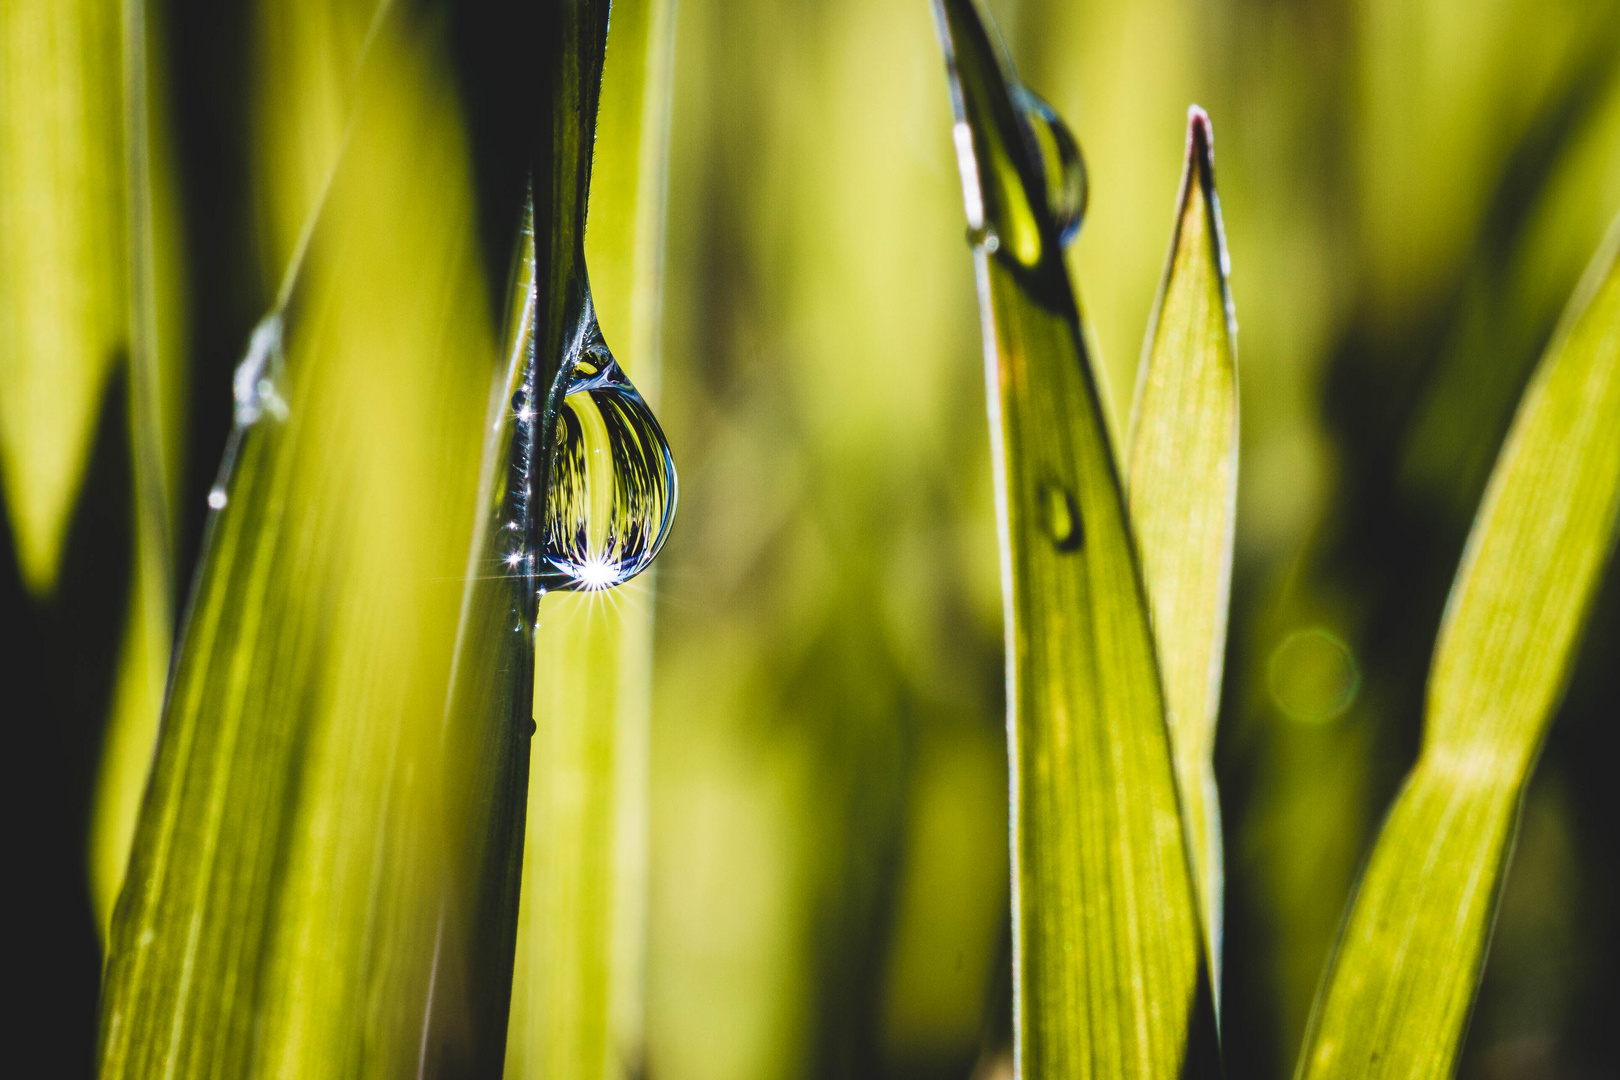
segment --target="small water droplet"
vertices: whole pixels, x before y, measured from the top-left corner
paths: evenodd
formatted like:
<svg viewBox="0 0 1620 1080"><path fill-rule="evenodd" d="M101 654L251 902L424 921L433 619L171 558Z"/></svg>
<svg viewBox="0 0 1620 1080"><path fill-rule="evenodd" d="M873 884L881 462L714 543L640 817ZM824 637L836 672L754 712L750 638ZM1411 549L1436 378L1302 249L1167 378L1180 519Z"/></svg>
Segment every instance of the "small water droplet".
<svg viewBox="0 0 1620 1080"><path fill-rule="evenodd" d="M512 394L511 401L511 405L514 411L523 409L527 402L527 395L525 389L519 389Z"/></svg>
<svg viewBox="0 0 1620 1080"><path fill-rule="evenodd" d="M1062 244L1066 246L1074 240L1080 229L1088 201L1089 189L1086 167L1076 139L1052 107L1032 91L1020 86L1018 93L1020 101L1039 149L1044 174L1048 208Z"/></svg>
<svg viewBox="0 0 1620 1080"><path fill-rule="evenodd" d="M227 503L228 499L226 491L221 487L216 486L209 491L207 498L207 503L209 507L215 510L222 509Z"/></svg>
<svg viewBox="0 0 1620 1080"><path fill-rule="evenodd" d="M541 588L584 591L605 589L625 582L646 568L663 544L673 518L677 496L676 473L667 440L650 409L595 331L575 361L560 413L538 577Z"/></svg>
<svg viewBox="0 0 1620 1080"><path fill-rule="evenodd" d="M247 354L237 367L233 376L234 421L240 427L251 426L267 413L277 420L286 420L289 409L278 387L284 368L282 335L283 327L280 311L274 311L264 317L256 326L251 336Z"/></svg>
<svg viewBox="0 0 1620 1080"><path fill-rule="evenodd" d="M1084 529L1079 509L1073 494L1063 485L1053 482L1042 483L1039 495L1040 513L1047 532L1057 550L1063 553L1070 553L1080 550L1084 541Z"/></svg>
<svg viewBox="0 0 1620 1080"><path fill-rule="evenodd" d="M1000 238L992 228L987 226L980 228L968 228L966 237L970 245L983 247L988 254L995 254L1001 247Z"/></svg>

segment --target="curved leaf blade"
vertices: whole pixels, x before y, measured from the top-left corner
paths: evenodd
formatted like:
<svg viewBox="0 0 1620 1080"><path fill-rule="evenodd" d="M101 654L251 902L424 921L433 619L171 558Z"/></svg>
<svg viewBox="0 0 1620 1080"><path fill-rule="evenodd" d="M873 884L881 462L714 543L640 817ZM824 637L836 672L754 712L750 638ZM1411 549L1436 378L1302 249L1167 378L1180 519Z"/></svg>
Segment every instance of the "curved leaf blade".
<svg viewBox="0 0 1620 1080"><path fill-rule="evenodd" d="M1568 308L1524 395L1476 518L1445 612L1428 687L1424 741L1418 762L1390 812L1356 894L1303 1048L1298 1074L1307 1080L1341 1077L1450 1077L1483 963L1526 784L1575 655L1580 633L1615 543L1620 507L1620 227L1618 218Z"/></svg>

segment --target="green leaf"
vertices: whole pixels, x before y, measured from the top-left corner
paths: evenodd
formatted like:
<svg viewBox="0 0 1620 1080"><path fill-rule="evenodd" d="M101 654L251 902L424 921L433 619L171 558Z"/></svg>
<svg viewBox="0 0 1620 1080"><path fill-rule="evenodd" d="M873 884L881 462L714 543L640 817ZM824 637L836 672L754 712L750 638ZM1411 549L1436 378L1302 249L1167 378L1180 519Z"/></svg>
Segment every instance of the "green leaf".
<svg viewBox="0 0 1620 1080"><path fill-rule="evenodd" d="M248 367L239 372L234 461L210 524L124 889L115 912L102 1004L101 1076L403 1075L475 1053L470 1018L479 977L467 912L448 903L443 882L466 866L462 853L485 819L511 812L471 786L458 746L482 737L445 717L458 612L475 513L479 447L495 365L476 248L470 179L460 117L433 21L394 17L379 23L363 71L347 148L288 294L255 334Z"/></svg>
<svg viewBox="0 0 1620 1080"><path fill-rule="evenodd" d="M527 831L506 1066L507 1076L615 1077L633 1074L642 1055L642 961L645 937L648 742L652 601L649 576L609 592L560 593L544 598L536 630L534 718L537 726L530 766ZM674 19L672 0L618 0L612 7L591 178L585 250L594 301L603 334L620 363L644 391L657 380L663 237Z"/></svg>
<svg viewBox="0 0 1620 1080"><path fill-rule="evenodd" d="M1620 518L1620 225L1618 218L1569 306L1524 395L1483 499L1445 613L1429 679L1423 749L1385 823L1354 900L1313 1016L1298 1069L1303 1080L1343 1077L1448 1077L1453 1073L1467 1015L1480 975L1526 784L1570 669Z"/></svg>
<svg viewBox="0 0 1620 1080"><path fill-rule="evenodd" d="M171 655L174 616L173 527L183 431L181 395L184 383L179 216L164 106L160 17L141 0L126 0L123 20L125 195L128 278L131 458L134 468L135 545L132 593L92 808L90 862L91 901L104 947L107 943L113 906L121 887L154 746Z"/></svg>
<svg viewBox="0 0 1620 1080"><path fill-rule="evenodd" d="M935 10L950 75L956 138L982 308L1006 616L1013 820L1015 1055L1021 1076L1049 1079L1088 1076L1174 1077L1212 1064L1212 1011L1151 630L1101 396L1062 256L1059 220L1080 210L1062 201L1073 164L1040 156L1074 144L1020 87L972 0L936 0Z"/></svg>
<svg viewBox="0 0 1620 1080"><path fill-rule="evenodd" d="M1144 346L1131 425L1128 488L1130 517L1151 610L1178 782L1205 922L1206 948L1218 988L1222 917L1223 857L1213 754L1225 644L1235 516L1238 440L1235 316L1227 281L1228 261L1214 176L1211 127L1207 115L1195 106L1189 110L1187 154L1169 255Z"/></svg>
<svg viewBox="0 0 1620 1080"><path fill-rule="evenodd" d="M119 5L98 0L8 0L0 9L0 477L24 586L39 596L54 588L69 519L84 472L105 382L127 343L122 66Z"/></svg>

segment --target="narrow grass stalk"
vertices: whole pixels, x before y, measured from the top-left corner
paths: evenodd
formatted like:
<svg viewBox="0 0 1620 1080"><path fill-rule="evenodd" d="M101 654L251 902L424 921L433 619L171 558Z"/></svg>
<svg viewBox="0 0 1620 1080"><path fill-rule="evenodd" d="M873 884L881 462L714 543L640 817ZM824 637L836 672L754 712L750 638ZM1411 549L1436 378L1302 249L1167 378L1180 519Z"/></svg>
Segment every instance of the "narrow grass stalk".
<svg viewBox="0 0 1620 1080"><path fill-rule="evenodd" d="M1018 83L973 0L936 0L935 9L950 76L958 153L981 303L1005 600L1011 768L1016 1072L1048 1080L1089 1076L1178 1077L1214 1066L1213 1013L1148 610L1137 569L1121 482L1078 307L1062 259L1063 219L1078 219L1077 185L1067 182L1080 162L1060 156L1074 142Z"/></svg>
<svg viewBox="0 0 1620 1080"><path fill-rule="evenodd" d="M183 337L181 330L178 217L161 79L163 50L155 32L162 22L144 0L125 0L123 21L125 194L127 240L131 459L134 473L135 545L130 605L92 808L89 866L93 908L105 947L113 908L122 881L154 746L171 654L174 615L173 534L182 435Z"/></svg>
<svg viewBox="0 0 1620 1080"><path fill-rule="evenodd" d="M609 593L564 593L545 598L536 631L535 735L530 766L528 823L506 1067L507 1077L609 1078L636 1075L640 1069L646 905L648 723L653 593L650 576ZM617 0L612 9L592 167L585 251L598 318L620 364L644 390L657 383L663 235L674 24L674 0Z"/></svg>
<svg viewBox="0 0 1620 1080"><path fill-rule="evenodd" d="M1214 177L1212 131L1207 115L1195 106L1189 113L1186 160L1169 254L1144 345L1129 438L1128 496L1132 527L1153 621L1180 794L1203 917L1207 953L1218 991L1224 878L1219 803L1212 763L1224 656L1236 506L1238 411L1234 308L1227 281L1229 264Z"/></svg>
<svg viewBox="0 0 1620 1080"><path fill-rule="evenodd" d="M1473 526L1443 620L1428 685L1424 740L1418 761L1389 814L1357 891L1319 997L1297 1071L1302 1080L1354 1077L1451 1077L1481 970L1527 782L1575 656L1581 631L1615 542L1620 503L1620 227L1618 218L1569 306L1522 399Z"/></svg>

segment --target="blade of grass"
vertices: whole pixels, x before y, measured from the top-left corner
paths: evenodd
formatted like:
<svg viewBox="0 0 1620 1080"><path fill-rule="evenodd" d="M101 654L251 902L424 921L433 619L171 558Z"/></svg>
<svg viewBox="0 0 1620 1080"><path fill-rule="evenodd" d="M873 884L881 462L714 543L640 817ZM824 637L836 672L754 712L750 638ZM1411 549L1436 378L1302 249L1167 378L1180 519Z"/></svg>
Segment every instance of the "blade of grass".
<svg viewBox="0 0 1620 1080"><path fill-rule="evenodd" d="M264 253L264 281L278 282L295 254L305 226L328 181L351 120L362 53L376 19L392 0L258 0L253 32L255 70L254 113L254 168L261 182L254 197Z"/></svg>
<svg viewBox="0 0 1620 1080"><path fill-rule="evenodd" d="M355 126L286 302L256 332L250 364L239 373L235 457L207 536L125 887L114 915L100 1038L101 1076L415 1075L454 1054L479 974L451 945L465 930L444 920L443 881L472 826L454 818L469 805L445 748L478 736L444 722L456 617L474 513L480 428L495 358L477 266L468 167L456 102L432 20L393 18L380 25L362 77ZM423 1037L430 985L442 1031L431 1044ZM449 1008L444 986L462 987L463 1015Z"/></svg>
<svg viewBox="0 0 1620 1080"><path fill-rule="evenodd" d="M1207 114L1195 106L1189 112L1186 160L1169 254L1144 345L1129 439L1128 497L1136 549L1150 605L1177 775L1203 915L1206 947L1218 994L1222 918L1223 854L1213 755L1225 642L1235 517L1238 417L1234 310L1227 281L1228 260L1214 177L1212 132Z"/></svg>
<svg viewBox="0 0 1620 1080"><path fill-rule="evenodd" d="M10 0L0 7L0 474L23 582L34 595L44 596L54 588L69 518L84 472L103 389L128 335L124 249L124 173L119 6L96 0Z"/></svg>
<svg viewBox="0 0 1620 1080"><path fill-rule="evenodd" d="M143 0L125 0L123 25L125 190L128 269L131 458L134 464L135 566L130 606L92 808L90 874L93 908L104 947L107 943L112 909L122 882L155 741L171 654L174 598L172 533L183 429L180 414L184 371L180 287L178 214L163 105L162 48L153 31L162 23Z"/></svg>
<svg viewBox="0 0 1620 1080"><path fill-rule="evenodd" d="M490 815L484 833L470 836L463 870L451 881L450 911L469 911L474 936L469 952L490 978L481 982L468 1023L475 1031L477 1075L496 1076L504 1069L521 908L531 755L541 761L537 831L527 840L531 864L559 856L573 883L600 884L590 873L592 830L601 803L573 784L572 768L587 765L573 749L590 756L592 738L573 744L550 725L536 752L525 740L536 731L535 701L577 687L580 641L558 642L540 636L540 554L547 541L549 488L565 390L585 342L597 329L584 245L609 11L607 0L548 0L538 11L536 68L540 74L531 159L531 184L510 291L507 369L493 388L479 504L488 509L473 548L450 698L451 721L483 738L455 745L472 799L490 798L517 813ZM559 1051L563 1075L573 1074L579 1049L592 1045L590 972L561 972L563 1006L585 1001L587 1027L569 1027L540 1048L541 1065ZM565 776L563 803L571 810L553 835L549 779ZM553 928L589 957L599 940L576 940L580 929L568 924ZM492 682L486 675L492 659L516 677ZM524 1035L532 1030L533 993L524 1000ZM599 914L603 898L587 895L584 900ZM567 955L546 957L566 970ZM533 1048L526 1038L515 1051L521 1055ZM542 881L539 904L551 897Z"/></svg>
<svg viewBox="0 0 1620 1080"><path fill-rule="evenodd" d="M509 1077L564 1076L585 1078L633 1075L641 1060L642 966L645 932L648 725L652 589L639 583L607 593L565 593L546 598L537 629L534 714L537 730L531 759L529 810L506 1073ZM584 245L598 317L621 365L645 391L657 377L665 181L674 29L672 0L618 0L611 11Z"/></svg>
<svg viewBox="0 0 1620 1080"><path fill-rule="evenodd" d="M1618 219L1569 306L1522 399L1473 526L1443 620L1429 680L1421 755L1389 814L1357 891L1321 991L1299 1062L1300 1077L1450 1077L1483 963L1525 787L1574 658L1581 630L1615 543L1620 501L1620 224Z"/></svg>
<svg viewBox="0 0 1620 1080"><path fill-rule="evenodd" d="M1213 1066L1212 1004L1201 960L1200 931L1147 608L1138 575L1107 421L1067 273L1033 133L1015 101L1016 80L972 0L935 0L935 10L950 75L958 151L982 308L1006 618L1013 833L1015 1063L1020 1077L1174 1077Z"/></svg>

